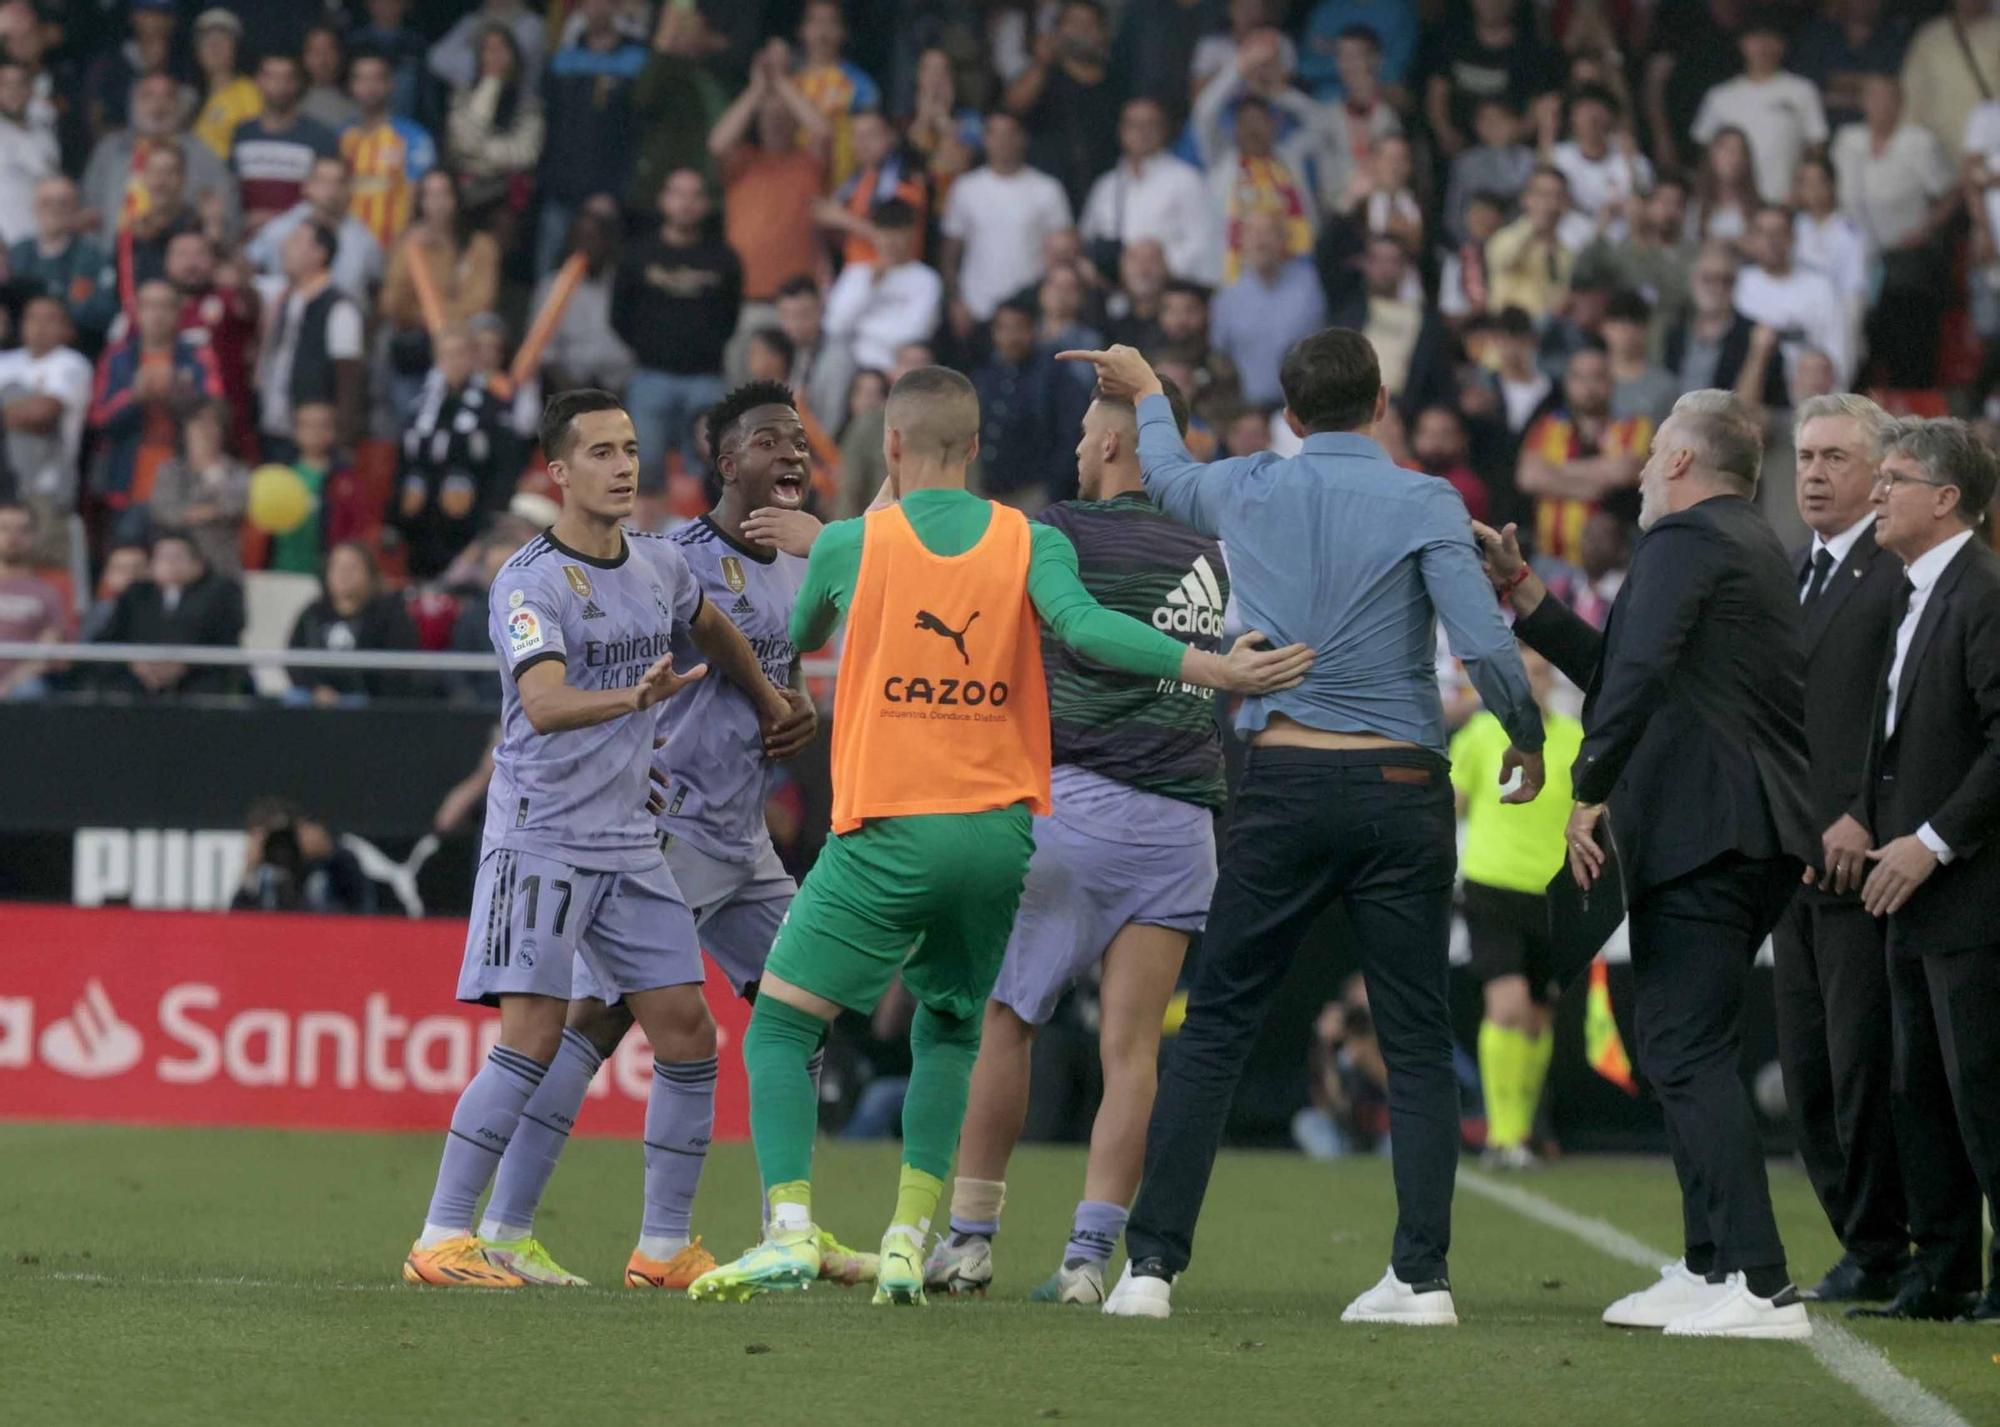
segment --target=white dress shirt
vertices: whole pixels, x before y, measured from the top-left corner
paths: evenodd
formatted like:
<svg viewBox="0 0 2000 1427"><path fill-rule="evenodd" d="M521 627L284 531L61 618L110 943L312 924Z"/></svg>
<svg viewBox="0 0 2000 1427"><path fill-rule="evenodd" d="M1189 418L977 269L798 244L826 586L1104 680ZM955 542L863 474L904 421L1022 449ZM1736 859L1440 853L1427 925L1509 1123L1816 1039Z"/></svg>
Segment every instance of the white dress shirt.
<svg viewBox="0 0 2000 1427"><path fill-rule="evenodd" d="M850 263L844 267L829 292L822 324L830 337L847 345L858 367L887 371L894 365L896 349L909 343L928 341L936 330L942 308L943 284L937 272L921 262L909 261L879 274L873 263Z"/></svg>
<svg viewBox="0 0 2000 1427"><path fill-rule="evenodd" d="M1831 150L1842 206L1863 229L1878 252L1893 249L1924 226L1934 202L1954 189L1958 179L1937 136L1913 124L1904 124L1892 134L1880 155L1875 152L1871 135L1865 123L1844 125L1835 138Z"/></svg>
<svg viewBox="0 0 2000 1427"><path fill-rule="evenodd" d="M1898 720L1898 689L1909 650L1931 593L1945 569L1972 537L1973 531L1967 530L1944 541L1907 566L1906 576L1913 589L1907 611L1896 633L1895 654L1889 673L1884 737L1893 736ZM1927 822L1916 831L1918 839L1945 864L1953 860L1954 853Z"/></svg>
<svg viewBox="0 0 2000 1427"><path fill-rule="evenodd" d="M1788 379L1802 349L1809 346L1822 352L1833 362L1838 390L1846 390L1855 372L1854 338L1848 320L1848 304L1841 301L1831 282L1821 274L1795 265L1780 277L1758 266L1746 266L1739 274L1734 291L1736 309L1745 316L1778 331Z"/></svg>
<svg viewBox="0 0 2000 1427"><path fill-rule="evenodd" d="M1872 526L1876 518L1872 512L1845 530L1837 534L1830 540L1815 534L1809 558L1809 566L1814 563L1822 550L1830 552L1833 560L1827 579L1830 587L1833 576L1843 568L1845 560L1864 531ZM1812 583L1810 575L1799 587L1799 600L1803 603Z"/></svg>
<svg viewBox="0 0 2000 1427"><path fill-rule="evenodd" d="M1163 248L1171 275L1212 285L1220 279L1221 265L1216 219L1207 182L1197 168L1169 154L1159 153L1135 163L1125 158L1095 182L1087 198L1079 228L1084 239L1129 242L1144 238L1156 239Z"/></svg>

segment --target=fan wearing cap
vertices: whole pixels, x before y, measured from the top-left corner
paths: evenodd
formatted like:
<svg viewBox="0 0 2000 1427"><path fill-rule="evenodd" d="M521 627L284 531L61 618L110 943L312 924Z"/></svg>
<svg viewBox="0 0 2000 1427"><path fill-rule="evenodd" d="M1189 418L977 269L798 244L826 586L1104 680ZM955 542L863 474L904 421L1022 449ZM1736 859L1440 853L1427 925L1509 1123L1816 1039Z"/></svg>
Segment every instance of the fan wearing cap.
<svg viewBox="0 0 2000 1427"><path fill-rule="evenodd" d="M193 125L193 133L221 160L227 161L237 126L263 112L263 98L255 82L242 72L239 63L243 32L242 21L230 10L216 6L200 13L193 29L195 59L201 73L204 99Z"/></svg>

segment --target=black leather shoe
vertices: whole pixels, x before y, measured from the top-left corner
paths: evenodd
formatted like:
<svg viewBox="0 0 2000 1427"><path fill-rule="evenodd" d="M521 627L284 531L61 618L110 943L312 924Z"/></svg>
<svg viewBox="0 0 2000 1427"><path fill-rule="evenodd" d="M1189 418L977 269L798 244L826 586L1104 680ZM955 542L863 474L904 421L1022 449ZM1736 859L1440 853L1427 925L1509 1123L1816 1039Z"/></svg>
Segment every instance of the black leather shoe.
<svg viewBox="0 0 2000 1427"><path fill-rule="evenodd" d="M1851 1255L1844 1257L1832 1267L1819 1283L1801 1294L1804 1299L1825 1303L1852 1302L1872 1303L1888 1301L1896 1295L1900 1279L1900 1273L1872 1271Z"/></svg>
<svg viewBox="0 0 2000 1427"><path fill-rule="evenodd" d="M1988 1290L1958 1321L1962 1323L1993 1323L2000 1322L2000 1285L1996 1285Z"/></svg>
<svg viewBox="0 0 2000 1427"><path fill-rule="evenodd" d="M1857 1307L1848 1309L1849 1318L1876 1318L1915 1321L1952 1321L1967 1313L1973 1306L1972 1294L1942 1292L1926 1278L1910 1278L1888 1303L1881 1307Z"/></svg>

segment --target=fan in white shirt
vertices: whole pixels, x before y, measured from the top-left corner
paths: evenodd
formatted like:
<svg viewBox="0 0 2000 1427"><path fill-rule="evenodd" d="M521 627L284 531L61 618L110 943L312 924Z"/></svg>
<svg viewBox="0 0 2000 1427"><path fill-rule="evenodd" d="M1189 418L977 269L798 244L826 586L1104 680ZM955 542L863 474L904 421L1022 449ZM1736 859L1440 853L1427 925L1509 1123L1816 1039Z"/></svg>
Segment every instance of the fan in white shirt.
<svg viewBox="0 0 2000 1427"><path fill-rule="evenodd" d="M1793 224L1784 209L1773 206L1761 210L1752 220L1748 244L1756 262L1740 271L1735 284L1735 307L1745 316L1778 332L1789 375L1803 349L1817 349L1831 360L1843 389L1852 381L1857 361L1848 308L1825 276L1793 265Z"/></svg>
<svg viewBox="0 0 2000 1427"><path fill-rule="evenodd" d="M1619 108L1615 96L1599 86L1587 86L1574 93L1569 102L1570 139L1547 146L1547 159L1568 179L1572 206L1600 224L1602 234L1611 242L1623 241L1627 227L1622 211L1630 198L1651 191L1654 173L1648 160L1640 154L1629 130L1618 130Z"/></svg>
<svg viewBox="0 0 2000 1427"><path fill-rule="evenodd" d="M64 512L74 509L78 489L80 449L93 385L92 363L66 345L74 333L66 307L55 297L37 296L25 303L21 318L23 346L0 354L0 413L4 413L7 455L23 493L45 499Z"/></svg>
<svg viewBox="0 0 2000 1427"><path fill-rule="evenodd" d="M1079 228L1087 241L1130 242L1144 237L1161 242L1173 276L1213 284L1219 281L1221 266L1215 214L1207 183L1198 169L1162 151L1168 134L1164 112L1154 100L1129 100L1121 114L1119 133L1122 156L1112 171L1097 178L1087 198Z"/></svg>
<svg viewBox="0 0 2000 1427"><path fill-rule="evenodd" d="M987 321L1002 300L1041 279L1043 246L1049 234L1072 227L1071 206L1059 181L1026 165L1027 136L1018 119L1001 111L988 116L984 133L987 163L953 182L941 222L943 242L940 269L952 278L955 294L977 321Z"/></svg>
<svg viewBox="0 0 2000 1427"><path fill-rule="evenodd" d="M1842 205L1867 234L1876 252L1926 244L1956 210L1957 180L1941 143L1930 131L1905 121L1901 84L1892 76L1870 75L1863 82L1862 93L1865 121L1844 126L1834 140L1831 156L1838 173Z"/></svg>
<svg viewBox="0 0 2000 1427"><path fill-rule="evenodd" d="M51 133L35 124L28 112L33 93L27 72L18 62L0 63L0 240L8 246L36 235L32 205L37 185L60 171L57 143Z"/></svg>
<svg viewBox="0 0 2000 1427"><path fill-rule="evenodd" d="M847 345L858 367L887 370L894 366L896 350L907 344L927 341L936 329L942 310L943 283L936 271L911 258L915 240L915 213L908 203L893 198L877 206L871 220L877 257L874 263L848 263L829 292L823 321L828 337Z"/></svg>
<svg viewBox="0 0 2000 1427"><path fill-rule="evenodd" d="M1781 69L1786 44L1782 33L1769 18L1753 18L1738 40L1745 67L1745 74L1711 88L1704 96L1691 129L1692 136L1705 146L1722 128L1736 127L1752 137L1758 190L1765 202L1783 203L1791 192L1794 169L1807 148L1826 143L1828 128L1818 90L1810 81Z"/></svg>
<svg viewBox="0 0 2000 1427"><path fill-rule="evenodd" d="M1795 186L1794 259L1800 267L1820 273L1832 283L1838 293L1858 310L1867 294L1870 256L1868 237L1852 218L1840 210L1833 164L1827 159L1811 155L1800 163Z"/></svg>

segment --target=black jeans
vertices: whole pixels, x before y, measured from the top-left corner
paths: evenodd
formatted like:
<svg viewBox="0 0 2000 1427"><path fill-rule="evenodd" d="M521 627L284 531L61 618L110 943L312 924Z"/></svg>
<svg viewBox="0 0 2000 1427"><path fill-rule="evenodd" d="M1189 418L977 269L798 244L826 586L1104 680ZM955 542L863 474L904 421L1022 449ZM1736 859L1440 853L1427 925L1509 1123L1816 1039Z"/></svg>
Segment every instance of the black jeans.
<svg viewBox="0 0 2000 1427"><path fill-rule="evenodd" d="M1978 1292L1981 1284L1982 1193L2000 1214L2000 1034L2000 943L1933 956L1896 955L1887 964L1894 1021L1894 1090L1910 1226L1917 1270L1944 1293ZM2000 1284L2000 1235L1991 1247L1993 1281Z"/></svg>
<svg viewBox="0 0 2000 1427"><path fill-rule="evenodd" d="M1800 864L1788 859L1754 860L1731 855L1643 893L1630 909L1637 1064L1662 1105L1670 1150L1681 1188L1686 1249L1698 1267L1711 1259L1714 1272L1784 1266L1785 1258L1771 1205L1763 1149L1750 1096L1741 1079L1740 1021L1748 974L1759 947L1797 884Z"/></svg>
<svg viewBox="0 0 2000 1427"><path fill-rule="evenodd" d="M1871 1272L1896 1272L1907 1262L1909 1239L1892 1100L1892 1020L1883 923L1870 915L1855 896L1838 897L1801 888L1775 930L1775 995L1779 1055L1791 1117L1806 1173L1843 1249Z"/></svg>
<svg viewBox="0 0 2000 1427"><path fill-rule="evenodd" d="M1422 750L1358 751L1253 748L1239 787L1185 1022L1167 1059L1149 1131L1144 1179L1126 1234L1132 1260L1159 1257L1172 1274L1189 1264L1195 1226L1240 1074L1303 936L1320 914L1339 899L1351 924L1387 1069L1398 1221L1391 1264L1404 1282L1420 1283L1445 1277L1459 1130L1448 991L1450 903L1456 864L1453 804L1445 760Z"/></svg>

